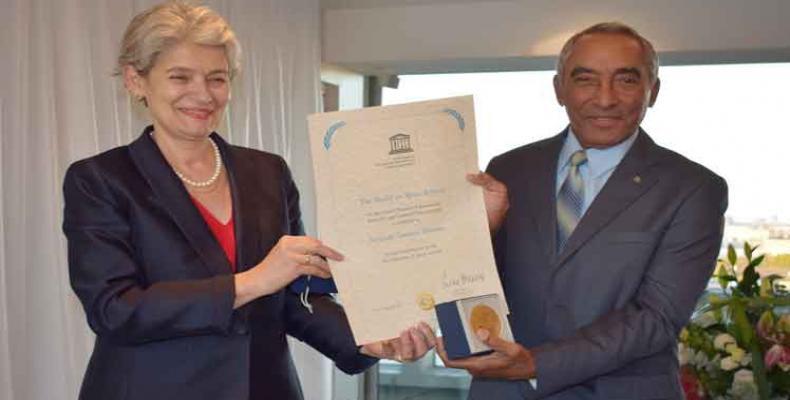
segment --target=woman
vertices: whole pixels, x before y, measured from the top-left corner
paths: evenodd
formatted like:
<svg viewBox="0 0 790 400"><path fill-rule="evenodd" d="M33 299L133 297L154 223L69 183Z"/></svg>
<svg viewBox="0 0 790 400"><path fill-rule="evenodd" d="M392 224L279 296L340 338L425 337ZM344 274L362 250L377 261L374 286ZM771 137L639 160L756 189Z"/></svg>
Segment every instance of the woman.
<svg viewBox="0 0 790 400"><path fill-rule="evenodd" d="M311 297L312 313L300 304L298 296L283 288L302 275L330 277L326 259L341 261L342 255L315 239L303 236L297 191L285 162L278 156L227 144L214 130L221 118L230 95L230 81L238 72L239 46L228 24L210 9L172 1L136 15L125 32L118 65L128 91L148 108L152 123L135 142L72 164L65 177L64 231L68 240L70 278L97 339L79 396L83 399L301 399L301 392L288 350L286 334L303 340L334 360L339 368L351 374L361 371L383 357L411 360L423 355L435 340L427 326L412 327L391 343L356 347L342 309L328 295Z"/></svg>

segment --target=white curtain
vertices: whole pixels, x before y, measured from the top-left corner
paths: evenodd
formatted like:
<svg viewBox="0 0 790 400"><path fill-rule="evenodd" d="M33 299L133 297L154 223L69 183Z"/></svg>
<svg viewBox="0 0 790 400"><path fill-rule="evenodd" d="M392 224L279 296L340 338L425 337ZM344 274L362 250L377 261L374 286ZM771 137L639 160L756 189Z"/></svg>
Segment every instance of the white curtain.
<svg viewBox="0 0 790 400"><path fill-rule="evenodd" d="M146 124L144 115L134 111L118 79L111 76L122 31L133 15L156 2L143 0L0 0L0 400L75 399L93 342L81 308L69 287L63 235L60 230L62 206L61 185L64 171L71 162L132 141ZM220 130L231 142L282 154L289 161L303 196L302 201L306 226L310 232L314 226L313 195L305 116L317 110L319 101L320 15L318 0L218 0L206 2L226 17L237 32L244 51L243 75L235 82L226 124ZM296 345L294 352L307 399L329 399L331 376L330 363L312 351Z"/></svg>

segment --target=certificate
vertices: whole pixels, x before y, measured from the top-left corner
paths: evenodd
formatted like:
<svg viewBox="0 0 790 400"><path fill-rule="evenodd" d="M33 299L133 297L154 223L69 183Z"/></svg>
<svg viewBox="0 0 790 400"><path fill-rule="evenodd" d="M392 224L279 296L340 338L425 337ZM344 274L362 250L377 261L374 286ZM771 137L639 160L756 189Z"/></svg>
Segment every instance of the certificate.
<svg viewBox="0 0 790 400"><path fill-rule="evenodd" d="M345 255L345 261L331 263L331 269L357 345L396 337L404 329L423 320L436 327L435 304L476 296L497 294L504 299L494 260L481 188L466 181L465 174L478 171L474 114L472 96L465 96L417 103L311 115L308 119L316 189L319 239Z"/></svg>

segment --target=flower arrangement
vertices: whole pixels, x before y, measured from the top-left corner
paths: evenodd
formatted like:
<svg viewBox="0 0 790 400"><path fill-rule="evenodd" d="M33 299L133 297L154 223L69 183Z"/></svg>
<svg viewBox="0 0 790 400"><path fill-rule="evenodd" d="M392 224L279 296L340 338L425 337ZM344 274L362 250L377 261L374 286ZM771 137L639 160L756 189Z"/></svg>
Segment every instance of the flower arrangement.
<svg viewBox="0 0 790 400"><path fill-rule="evenodd" d="M681 368L681 380L688 399L752 399L769 400L790 398L790 291L775 282L780 276L773 275L762 278L757 270L765 255L753 257L755 248L745 242L743 251L747 265L741 268L737 267L738 257L733 246L728 246L727 261L720 260L715 276L721 288L721 293L709 294L695 313L689 325L681 331L678 352Z"/></svg>

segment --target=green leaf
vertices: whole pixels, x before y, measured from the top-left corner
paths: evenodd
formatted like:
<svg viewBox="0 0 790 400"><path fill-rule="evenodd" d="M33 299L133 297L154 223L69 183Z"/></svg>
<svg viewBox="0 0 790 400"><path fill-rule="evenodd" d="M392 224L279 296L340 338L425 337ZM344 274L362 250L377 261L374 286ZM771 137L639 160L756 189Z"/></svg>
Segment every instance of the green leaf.
<svg viewBox="0 0 790 400"><path fill-rule="evenodd" d="M754 330L747 316L744 303L738 299L733 299L730 305L733 321L732 332L739 344L743 347L750 348L754 340Z"/></svg>
<svg viewBox="0 0 790 400"><path fill-rule="evenodd" d="M748 296L750 297L759 295L759 286L757 283L759 280L759 275L753 271L747 275L746 273L744 276L749 276L745 283L747 297Z"/></svg>
<svg viewBox="0 0 790 400"><path fill-rule="evenodd" d="M730 301L720 301L722 302L712 303L702 307L697 311L700 313L708 311L713 311L715 312L720 310L730 305Z"/></svg>
<svg viewBox="0 0 790 400"><path fill-rule="evenodd" d="M758 283L761 276L755 271L756 266L760 264L764 258L764 254L751 261L745 268L741 280L738 285L738 289L747 297L751 297L759 294L759 287Z"/></svg>
<svg viewBox="0 0 790 400"><path fill-rule="evenodd" d="M751 267L754 268L758 267L761 264L765 257L765 255L761 255L756 258L750 261L747 267Z"/></svg>
<svg viewBox="0 0 790 400"><path fill-rule="evenodd" d="M775 320L773 313L769 310L765 310L762 314L759 319L756 327L759 333L761 331L765 334L769 334L774 330Z"/></svg>
<svg viewBox="0 0 790 400"><path fill-rule="evenodd" d="M710 294L707 298L707 303L704 305L710 308L720 308L729 305L732 300L731 296L720 296L716 294Z"/></svg>
<svg viewBox="0 0 790 400"><path fill-rule="evenodd" d="M730 274L726 267L723 263L719 263L715 276L719 284L723 291L727 289L729 282L737 281L735 277Z"/></svg>
<svg viewBox="0 0 790 400"><path fill-rule="evenodd" d="M766 306L777 307L790 307L790 297L776 297L774 298L769 298L755 299L755 306L761 308Z"/></svg>
<svg viewBox="0 0 790 400"><path fill-rule="evenodd" d="M737 261L737 255L735 250L733 246L731 245L732 244L728 245L728 251L727 255L730 265L734 267Z"/></svg>
<svg viewBox="0 0 790 400"><path fill-rule="evenodd" d="M769 380L774 383L775 389L784 391L785 392L790 392L790 374L781 370L780 368L775 368L770 372L768 374Z"/></svg>
<svg viewBox="0 0 790 400"><path fill-rule="evenodd" d="M773 297L774 293L773 286L773 280L769 277L765 277L760 279L760 284L759 282L760 287L759 294L760 297Z"/></svg>
<svg viewBox="0 0 790 400"><path fill-rule="evenodd" d="M722 275L716 275L717 279L722 280L726 283L727 282L732 282L737 281L737 279L731 275L730 275L726 273Z"/></svg>
<svg viewBox="0 0 790 400"><path fill-rule="evenodd" d="M748 261L752 259L753 249L748 242L744 242L744 253Z"/></svg>
<svg viewBox="0 0 790 400"><path fill-rule="evenodd" d="M771 390L771 386L766 373L762 352L758 342L755 341L749 345L748 349L751 350L752 358L752 367L755 383L757 386L760 397L760 399L768 400L770 398Z"/></svg>

